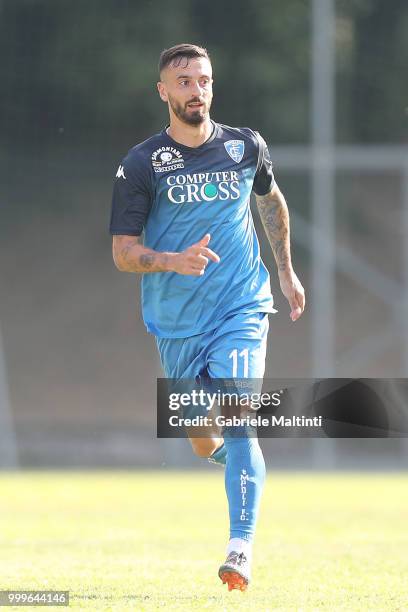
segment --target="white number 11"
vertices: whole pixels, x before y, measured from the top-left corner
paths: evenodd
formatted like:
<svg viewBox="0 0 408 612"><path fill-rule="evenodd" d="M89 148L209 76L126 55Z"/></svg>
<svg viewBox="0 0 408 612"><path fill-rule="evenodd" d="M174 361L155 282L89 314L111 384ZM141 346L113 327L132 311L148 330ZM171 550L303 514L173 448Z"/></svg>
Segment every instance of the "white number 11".
<svg viewBox="0 0 408 612"><path fill-rule="evenodd" d="M244 361L243 366L243 378L247 378L249 371L249 349L245 347L238 355L238 349L232 350L229 356L232 360L232 377L235 378L238 376L238 357L243 357Z"/></svg>

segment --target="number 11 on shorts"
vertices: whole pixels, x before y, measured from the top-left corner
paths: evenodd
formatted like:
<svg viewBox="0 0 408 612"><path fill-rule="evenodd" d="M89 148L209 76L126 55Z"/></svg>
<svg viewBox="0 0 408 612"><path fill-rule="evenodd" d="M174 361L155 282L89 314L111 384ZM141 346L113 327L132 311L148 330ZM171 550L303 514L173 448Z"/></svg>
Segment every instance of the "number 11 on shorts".
<svg viewBox="0 0 408 612"><path fill-rule="evenodd" d="M229 355L229 358L232 359L232 377L237 379L238 375L238 357L243 357L243 378L248 378L249 368L249 349L245 347L238 355L238 349L233 349Z"/></svg>

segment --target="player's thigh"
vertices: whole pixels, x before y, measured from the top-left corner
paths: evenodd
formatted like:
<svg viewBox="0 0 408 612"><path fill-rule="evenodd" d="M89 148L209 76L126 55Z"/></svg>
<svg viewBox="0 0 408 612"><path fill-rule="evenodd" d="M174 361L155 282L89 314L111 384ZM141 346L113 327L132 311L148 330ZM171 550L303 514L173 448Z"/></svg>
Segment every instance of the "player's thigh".
<svg viewBox="0 0 408 612"><path fill-rule="evenodd" d="M201 335L185 338L178 338L172 339L160 338L156 338L158 348L160 356L161 364L167 378L176 379L193 379L203 370L205 363L205 348L203 345Z"/></svg>
<svg viewBox="0 0 408 612"><path fill-rule="evenodd" d="M172 379L173 388L176 393L190 393L203 385L205 366L206 344L208 334L182 339L167 339L157 338L157 344L163 369L168 379ZM198 456L209 457L221 443L219 426L211 425L211 418L210 424L185 427L185 431L192 445L194 451ZM208 418L210 413L206 404L195 404L191 403L182 407L182 416L186 419L193 419L197 417Z"/></svg>
<svg viewBox="0 0 408 612"><path fill-rule="evenodd" d="M247 378L262 379L265 371L265 364L267 340L267 336L269 325L268 315L264 313L241 313L226 320L218 329L207 351L207 370L211 379L222 378Z"/></svg>

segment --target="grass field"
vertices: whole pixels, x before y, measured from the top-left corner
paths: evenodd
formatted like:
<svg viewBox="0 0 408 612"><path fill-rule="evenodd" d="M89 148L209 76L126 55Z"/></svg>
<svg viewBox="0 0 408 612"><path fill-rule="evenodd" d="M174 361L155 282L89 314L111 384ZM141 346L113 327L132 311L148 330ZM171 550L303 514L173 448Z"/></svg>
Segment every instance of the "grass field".
<svg viewBox="0 0 408 612"><path fill-rule="evenodd" d="M262 610L298 611L321 610L383 611L408 610L408 474L295 474L269 473L264 496L256 542L252 585L246 593L227 593L217 576L218 565L223 561L227 534L227 523L222 470L214 466L214 473L140 472L48 472L0 473L0 589L57 589L70 591L70 609L109 610Z"/></svg>

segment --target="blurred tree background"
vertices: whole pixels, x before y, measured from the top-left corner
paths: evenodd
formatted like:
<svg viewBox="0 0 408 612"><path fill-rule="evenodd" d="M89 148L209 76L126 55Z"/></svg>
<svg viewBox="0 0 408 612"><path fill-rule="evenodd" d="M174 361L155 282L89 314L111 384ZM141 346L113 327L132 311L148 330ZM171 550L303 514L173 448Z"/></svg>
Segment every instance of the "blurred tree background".
<svg viewBox="0 0 408 612"><path fill-rule="evenodd" d="M191 41L207 46L212 55L215 77L214 118L232 125L252 124L275 143L304 143L308 142L309 92L310 2L303 0L258 0L251 2L244 0L205 3L198 0L178 0L170 5L159 1L135 0L0 0L1 101L1 132L8 146L84 146L123 147L143 139L161 128L166 119L166 109L155 93L158 55L163 48L181 41ZM337 136L340 142L403 142L407 136L408 5L405 0L337 0L337 16L338 93Z"/></svg>

